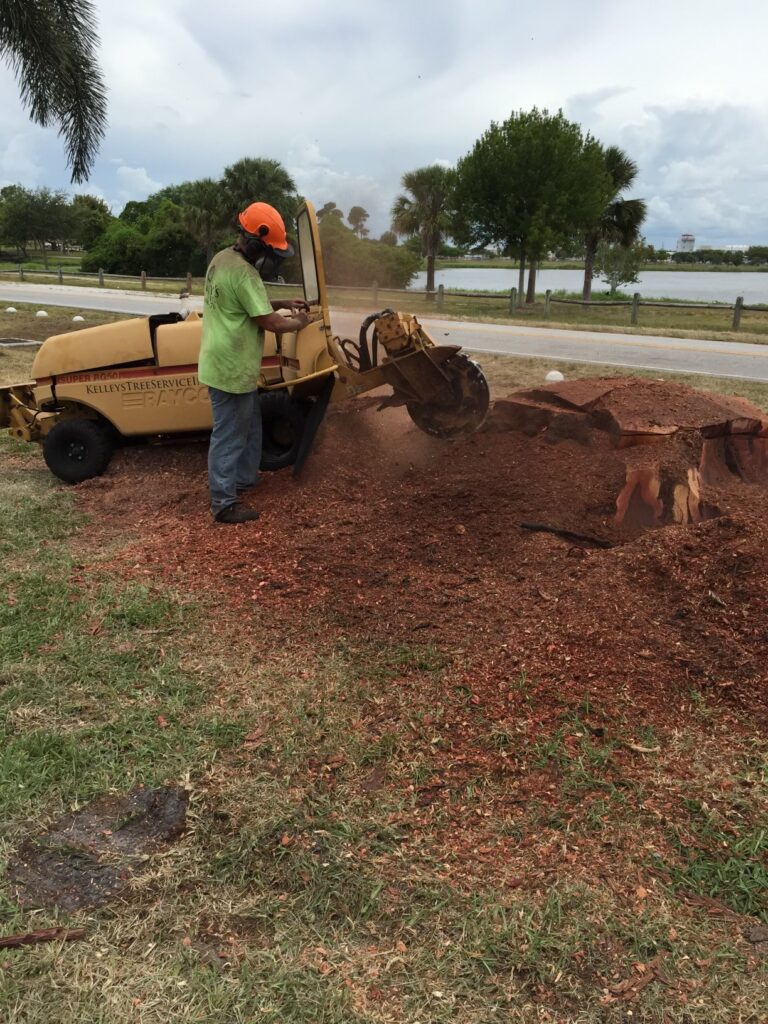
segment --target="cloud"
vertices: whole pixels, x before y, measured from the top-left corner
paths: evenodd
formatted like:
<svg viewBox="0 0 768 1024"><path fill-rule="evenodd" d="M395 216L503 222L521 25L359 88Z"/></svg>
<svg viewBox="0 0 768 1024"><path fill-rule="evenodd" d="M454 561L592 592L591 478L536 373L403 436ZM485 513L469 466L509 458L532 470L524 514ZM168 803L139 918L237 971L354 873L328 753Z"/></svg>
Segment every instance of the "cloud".
<svg viewBox="0 0 768 1024"><path fill-rule="evenodd" d="M319 145L315 142L299 136L291 143L286 162L287 168L296 181L299 193L308 197L318 206L322 206L325 202L332 201L346 213L352 206L361 205L371 216L371 230L375 235L389 227L389 207L391 203L384 191L380 182L370 175L357 175L335 168L329 158L321 152Z"/></svg>
<svg viewBox="0 0 768 1024"><path fill-rule="evenodd" d="M653 235L688 232L696 234L697 244L721 245L739 243L757 243L768 237L768 178L765 165L768 135L763 117L747 107L723 104L704 107L688 104L678 108L652 107L644 112L645 123L652 128L647 134L637 193L644 195L650 206L645 235L653 242Z"/></svg>
<svg viewBox="0 0 768 1024"><path fill-rule="evenodd" d="M636 17L625 2L593 0L588 10L567 0L521 7L506 0L391 0L386 4L362 4L357 0L296 0L290 5L243 4L241 0L218 0L213 14L208 0L100 0L101 59L109 92L109 129L88 190L108 195L116 208L161 186L205 176L219 178L225 166L246 155L278 158L293 174L301 191L315 201L366 207L374 236L389 226L389 209L405 172L436 161L453 166L493 121L533 106L563 111L604 143L621 145L641 168L635 193L648 201L647 238L655 244L687 230L712 242L768 241L768 145L763 50L768 18L765 0L739 0L737 16L724 17L721 0L678 0L665 6L662 30L656 17ZM0 107L0 179L69 188L63 149L55 128L43 130L28 123L12 74L0 64L0 95L13 98Z"/></svg>
<svg viewBox="0 0 768 1024"><path fill-rule="evenodd" d="M131 200L143 200L163 187L162 183L151 178L144 167L131 167L127 165L117 167L116 176L119 188L118 200L122 205Z"/></svg>
<svg viewBox="0 0 768 1024"><path fill-rule="evenodd" d="M14 134L8 139L0 153L0 186L20 183L27 187L38 183L41 179L43 172L43 167L35 153L35 147L33 139L29 134Z"/></svg>

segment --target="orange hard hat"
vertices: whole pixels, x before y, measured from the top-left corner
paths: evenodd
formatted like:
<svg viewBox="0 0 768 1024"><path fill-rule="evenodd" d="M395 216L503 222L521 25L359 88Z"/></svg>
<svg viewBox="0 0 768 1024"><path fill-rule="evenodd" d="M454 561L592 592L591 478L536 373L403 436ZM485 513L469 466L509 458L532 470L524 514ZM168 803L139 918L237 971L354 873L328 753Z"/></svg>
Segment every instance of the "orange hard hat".
<svg viewBox="0 0 768 1024"><path fill-rule="evenodd" d="M279 212L271 205L261 202L254 202L239 214L238 219L241 228L248 234L257 238L276 252L285 255L291 255L292 249L287 239L285 224Z"/></svg>

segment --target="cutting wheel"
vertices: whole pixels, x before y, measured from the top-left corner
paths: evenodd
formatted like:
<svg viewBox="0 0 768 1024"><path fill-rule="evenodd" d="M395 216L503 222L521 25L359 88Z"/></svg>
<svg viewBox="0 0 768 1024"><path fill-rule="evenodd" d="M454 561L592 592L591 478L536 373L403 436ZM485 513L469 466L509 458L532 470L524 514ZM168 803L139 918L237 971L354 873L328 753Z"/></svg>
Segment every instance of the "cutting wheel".
<svg viewBox="0 0 768 1024"><path fill-rule="evenodd" d="M449 377L445 398L429 404L407 402L407 409L414 423L427 434L443 439L451 439L470 434L481 426L488 412L490 396L488 383L479 365L464 354L458 354L442 366Z"/></svg>

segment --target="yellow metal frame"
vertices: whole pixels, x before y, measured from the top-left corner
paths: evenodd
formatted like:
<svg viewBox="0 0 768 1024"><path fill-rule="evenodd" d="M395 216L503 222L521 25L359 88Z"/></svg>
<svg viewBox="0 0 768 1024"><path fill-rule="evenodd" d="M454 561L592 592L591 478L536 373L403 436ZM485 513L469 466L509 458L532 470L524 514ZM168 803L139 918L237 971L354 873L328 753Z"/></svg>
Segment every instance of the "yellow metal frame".
<svg viewBox="0 0 768 1024"><path fill-rule="evenodd" d="M183 322L159 324L152 334L148 318L135 318L52 337L43 343L33 363L34 382L0 390L0 424L8 426L16 437L39 441L59 418L81 415L103 417L125 436L155 435L197 432L212 428L212 416L206 387L199 382L197 371L202 324L200 314L192 313ZM318 221L313 204L307 201L300 207L296 223L305 296L311 304L312 321L299 332L281 335L279 347L273 333L265 333L264 360L259 385L263 391L294 390L303 398L319 394L321 382L330 375L337 376L332 402L385 385L393 387L397 393L388 402L428 401L444 389L448 379L442 365L459 350L454 346L436 346L413 315L391 313L376 320L381 356L365 371L352 367L339 339L333 336Z"/></svg>

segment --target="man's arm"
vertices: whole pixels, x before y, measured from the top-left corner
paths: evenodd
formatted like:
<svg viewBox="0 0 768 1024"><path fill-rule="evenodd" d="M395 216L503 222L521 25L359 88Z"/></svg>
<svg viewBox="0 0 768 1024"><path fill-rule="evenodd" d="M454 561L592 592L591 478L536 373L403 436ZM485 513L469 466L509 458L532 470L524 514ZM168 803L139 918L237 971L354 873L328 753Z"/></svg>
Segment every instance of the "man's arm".
<svg viewBox="0 0 768 1024"><path fill-rule="evenodd" d="M269 331L277 335L298 331L311 322L311 318L303 311L298 311L294 316L287 318L274 311L270 314L251 318L264 330Z"/></svg>
<svg viewBox="0 0 768 1024"><path fill-rule="evenodd" d="M282 309L288 309L293 313L300 311L309 311L309 307L305 300L301 299L282 299L270 301L273 311L278 311Z"/></svg>

